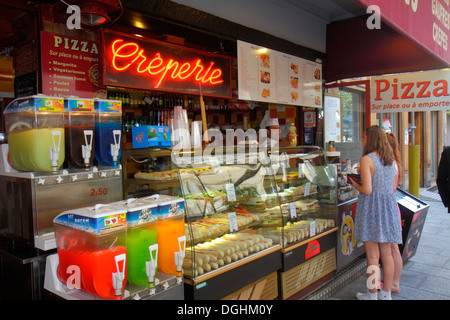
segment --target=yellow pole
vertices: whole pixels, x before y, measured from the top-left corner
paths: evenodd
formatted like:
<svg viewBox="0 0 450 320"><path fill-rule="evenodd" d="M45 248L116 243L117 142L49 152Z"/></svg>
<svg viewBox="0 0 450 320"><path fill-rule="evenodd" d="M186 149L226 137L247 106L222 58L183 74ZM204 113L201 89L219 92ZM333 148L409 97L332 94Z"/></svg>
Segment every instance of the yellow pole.
<svg viewBox="0 0 450 320"><path fill-rule="evenodd" d="M420 171L420 145L410 145L409 148L409 193L413 195L418 198L419 198Z"/></svg>

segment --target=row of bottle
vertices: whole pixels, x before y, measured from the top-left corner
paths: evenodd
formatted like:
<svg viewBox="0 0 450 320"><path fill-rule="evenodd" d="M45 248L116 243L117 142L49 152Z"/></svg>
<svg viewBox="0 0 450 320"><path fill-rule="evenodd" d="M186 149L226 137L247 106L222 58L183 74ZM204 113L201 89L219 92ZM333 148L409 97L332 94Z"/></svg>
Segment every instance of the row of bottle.
<svg viewBox="0 0 450 320"><path fill-rule="evenodd" d="M169 126L169 120L171 116L171 110L150 110L147 115L139 116L130 116L128 115L123 117L122 122L122 131L125 133L131 132L133 127L137 127L146 125Z"/></svg>
<svg viewBox="0 0 450 320"><path fill-rule="evenodd" d="M170 94L156 93L140 91L130 90L132 91L114 90L109 90L107 95L108 99L121 101L123 107L134 107L168 109L172 109L176 106L183 106L191 109L195 109L195 100L193 97L189 97L185 100L184 96L180 94Z"/></svg>
<svg viewBox="0 0 450 320"><path fill-rule="evenodd" d="M157 109L172 109L176 106L181 106L188 110L200 110L200 103L199 98L195 98L190 96L186 96L179 94L170 94L132 90L128 91L120 90L109 90L107 95L108 99L121 101L123 107L135 107ZM212 105L205 100L205 108L211 110L227 110L228 108L225 100L221 105L218 101L212 101Z"/></svg>

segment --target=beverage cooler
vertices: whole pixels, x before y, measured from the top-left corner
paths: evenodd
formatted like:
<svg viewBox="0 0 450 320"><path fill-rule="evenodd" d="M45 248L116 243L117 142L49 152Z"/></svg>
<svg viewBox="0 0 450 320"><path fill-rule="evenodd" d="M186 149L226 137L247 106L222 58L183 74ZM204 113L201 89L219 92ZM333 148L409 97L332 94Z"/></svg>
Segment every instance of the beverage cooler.
<svg viewBox="0 0 450 320"><path fill-rule="evenodd" d="M95 117L94 106L98 104L104 105L103 101L74 98L65 99L40 95L35 95L16 99L8 105L4 112L8 145L2 146L2 167L0 171L0 235L26 244L44 251L54 249L53 218L64 210L121 200L122 196L122 184L121 167L113 166L112 156L108 158L112 166L93 166L97 148L103 146L99 143L94 143L94 140L107 140L113 133L99 130L94 132ZM97 121L104 123L115 122L112 114L121 113L120 101L108 101L105 106L113 105L112 112L97 113ZM120 154L115 146L111 147L115 151L109 151L109 155ZM108 110L107 106L99 109L100 110Z"/></svg>
<svg viewBox="0 0 450 320"><path fill-rule="evenodd" d="M42 299L44 292L42 287L46 256L55 252L56 246L53 223L53 219L63 211L122 199L122 171L120 166L100 166L93 160L96 154L95 133L101 141L102 132L95 132L95 121L106 123L107 118L99 115L95 118L94 100L71 98L65 99L38 94L16 99L8 105L4 112L5 125L8 143L1 145L0 170L0 267L1 285L0 297L35 299ZM109 101L109 105L113 105L115 113L121 112L120 101ZM110 154L121 156L116 147Z"/></svg>
<svg viewBox="0 0 450 320"><path fill-rule="evenodd" d="M422 231L429 208L429 205L399 188L397 188L396 195L397 203L398 203L401 215L402 231L402 245L400 245L400 251L402 255L403 262L405 263L413 256L414 256L417 249Z"/></svg>
<svg viewBox="0 0 450 320"><path fill-rule="evenodd" d="M132 198L107 204L101 204L63 212L54 219L57 247L57 253L47 257L44 288L62 298L73 300L95 300L99 299L116 300L159 300L163 299L180 300L184 298L183 276L181 267L184 259L186 238L184 232L184 199L163 195L155 195L147 198Z"/></svg>

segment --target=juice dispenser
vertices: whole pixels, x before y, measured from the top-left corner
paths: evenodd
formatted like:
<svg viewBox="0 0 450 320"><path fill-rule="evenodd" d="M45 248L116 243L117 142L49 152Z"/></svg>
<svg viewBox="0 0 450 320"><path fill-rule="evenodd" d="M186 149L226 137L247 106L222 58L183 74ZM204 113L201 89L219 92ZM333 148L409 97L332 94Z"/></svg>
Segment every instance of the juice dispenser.
<svg viewBox="0 0 450 320"><path fill-rule="evenodd" d="M142 199L158 204L158 247L158 268L160 272L171 275L182 276L182 266L185 255L186 238L184 228L184 214L185 206L184 199L177 197L162 195L156 195L156 201L154 196L147 197Z"/></svg>
<svg viewBox="0 0 450 320"><path fill-rule="evenodd" d="M49 97L42 95L35 95L33 96L19 98L11 102L4 111L5 122L8 142L9 146L9 157L12 165L16 170L25 171L56 172L63 164L65 157L64 114L64 100L59 98Z"/></svg>
<svg viewBox="0 0 450 320"><path fill-rule="evenodd" d="M108 100L94 99L95 119L95 156L99 164L100 165L117 167L121 156L121 101L115 100Z"/></svg>
<svg viewBox="0 0 450 320"><path fill-rule="evenodd" d="M127 254L126 241L126 232L127 228L126 217L126 211L109 205L98 204L94 206L65 211L54 218L54 225L59 263L57 270L57 274L60 281L70 288L80 289L93 295L105 299L121 299L127 282L126 263Z"/></svg>
<svg viewBox="0 0 450 320"><path fill-rule="evenodd" d="M84 168L88 169L92 166L95 155L94 138L94 121L95 117L93 100L74 98L66 98L64 105L65 109L65 133L66 159L70 168Z"/></svg>
<svg viewBox="0 0 450 320"><path fill-rule="evenodd" d="M127 253L128 257L127 266L128 281L138 286L155 287L156 274L158 269L158 253L157 230L157 217L158 209L157 204L135 198L131 198L126 200L112 203L110 205L127 211Z"/></svg>

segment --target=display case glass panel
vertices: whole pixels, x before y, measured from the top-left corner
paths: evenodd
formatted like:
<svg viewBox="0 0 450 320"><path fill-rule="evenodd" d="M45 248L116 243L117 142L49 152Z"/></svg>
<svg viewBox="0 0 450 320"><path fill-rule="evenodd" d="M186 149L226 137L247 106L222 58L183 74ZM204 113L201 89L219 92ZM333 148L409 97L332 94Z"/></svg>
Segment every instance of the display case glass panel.
<svg viewBox="0 0 450 320"><path fill-rule="evenodd" d="M272 166L275 176L282 215L282 243L284 248L304 241L334 228L336 223L337 193L337 171L335 166L328 163L324 152L320 147L314 146L283 147L278 150L269 152ZM280 209L275 206L265 208L266 212L276 212Z"/></svg>
<svg viewBox="0 0 450 320"><path fill-rule="evenodd" d="M270 160L266 152L252 152L248 150L237 152L226 153L225 148L211 152L207 148L194 151L173 151L172 160L178 170L180 180L181 190L186 202L186 218L185 231L187 238L186 254L184 262L184 276L192 279L208 275L213 276L226 268L233 268L257 258L275 249L281 249L280 243L282 222L276 183L272 170ZM269 212L266 208L275 208Z"/></svg>

